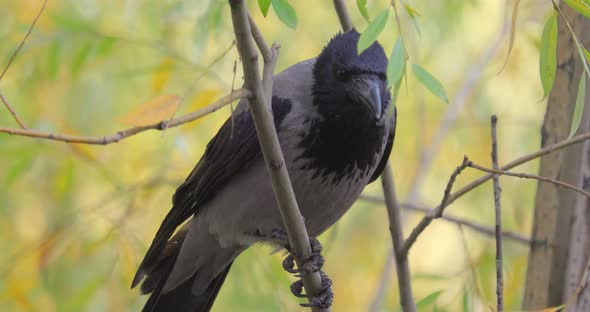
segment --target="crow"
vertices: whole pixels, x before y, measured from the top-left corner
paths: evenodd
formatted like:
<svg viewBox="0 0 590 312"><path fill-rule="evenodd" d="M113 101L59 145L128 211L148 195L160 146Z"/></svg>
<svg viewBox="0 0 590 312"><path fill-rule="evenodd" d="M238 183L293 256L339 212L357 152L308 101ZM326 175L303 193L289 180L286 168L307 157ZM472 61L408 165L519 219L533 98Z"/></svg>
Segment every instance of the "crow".
<svg viewBox="0 0 590 312"><path fill-rule="evenodd" d="M390 104L391 98L386 75L387 59L378 41L358 55L357 46L360 35L355 29L334 36L317 57L300 62L273 77L272 101L271 106L276 129L294 191L312 243L313 266L317 272L323 263L320 253L321 247L315 238L341 218L357 199L366 185L376 180L386 165L393 144L396 120L396 109ZM173 197L173 207L164 219L133 280L132 288L141 283L141 292L151 294L143 311L209 311L235 259L247 248L258 242L268 243L289 249L288 241L261 152L252 117L246 99L242 99L234 111L207 146L205 153ZM326 293L311 303L320 306L331 305L331 290L325 286ZM284 261L287 270L293 266L292 256ZM322 272L322 283L331 282Z"/></svg>

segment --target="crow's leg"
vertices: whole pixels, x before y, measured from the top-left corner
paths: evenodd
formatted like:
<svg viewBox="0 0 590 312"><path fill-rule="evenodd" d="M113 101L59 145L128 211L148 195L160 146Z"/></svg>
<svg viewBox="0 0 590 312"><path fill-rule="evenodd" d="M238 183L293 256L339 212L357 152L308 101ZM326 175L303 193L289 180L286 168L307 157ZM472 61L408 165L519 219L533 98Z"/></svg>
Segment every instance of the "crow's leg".
<svg viewBox="0 0 590 312"><path fill-rule="evenodd" d="M325 261L321 253L323 248L320 242L315 238L310 238L310 244L312 251L311 256L304 261L300 268L295 268L295 255L288 242L287 234L282 230L275 230L271 235L271 239L280 243L289 253L283 262L283 268L290 273L294 274L300 279L291 284L291 290L294 295L298 297L310 297L307 295L302 293L303 289L303 284L301 278L311 273L319 272L322 280L322 285L318 293L310 298L309 303L300 304L305 307L312 307L327 308L331 306L333 299L333 293L331 288L332 282L328 277L321 269Z"/></svg>

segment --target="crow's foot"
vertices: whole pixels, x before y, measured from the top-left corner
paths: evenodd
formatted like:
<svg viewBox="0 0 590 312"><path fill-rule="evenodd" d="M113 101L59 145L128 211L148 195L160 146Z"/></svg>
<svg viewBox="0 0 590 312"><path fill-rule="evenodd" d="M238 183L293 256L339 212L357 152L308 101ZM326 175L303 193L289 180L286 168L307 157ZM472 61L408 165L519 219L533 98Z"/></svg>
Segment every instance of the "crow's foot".
<svg viewBox="0 0 590 312"><path fill-rule="evenodd" d="M329 308L332 304L334 295L331 287L333 282L328 277L323 271L319 271L322 280L322 284L320 289L316 295L310 296L302 293L303 289L303 284L301 279L291 284L291 289L292 293L297 297L302 298L309 298L309 302L300 304L301 306L306 307L315 307L323 309Z"/></svg>
<svg viewBox="0 0 590 312"><path fill-rule="evenodd" d="M288 272L294 274L298 277L302 277L308 274L318 272L321 270L325 261L321 253L323 248L320 242L315 238L311 238L310 241L311 249L311 253L310 257L305 260L303 264L299 268L295 268L295 258L294 254L287 245L286 248L290 253L283 261L283 268Z"/></svg>

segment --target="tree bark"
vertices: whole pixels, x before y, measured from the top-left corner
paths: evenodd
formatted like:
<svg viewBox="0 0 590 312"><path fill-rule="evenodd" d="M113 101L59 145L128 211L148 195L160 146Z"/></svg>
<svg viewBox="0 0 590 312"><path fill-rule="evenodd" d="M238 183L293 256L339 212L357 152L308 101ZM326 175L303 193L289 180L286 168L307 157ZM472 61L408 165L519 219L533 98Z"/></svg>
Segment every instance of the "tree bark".
<svg viewBox="0 0 590 312"><path fill-rule="evenodd" d="M546 240L548 244L531 246L527 272L523 308L527 310L536 309L563 304L571 293L569 286L578 274L576 286L584 269L576 269L571 258L577 254L576 261L581 262L580 257L586 258L579 254L579 242L573 239L582 233L572 227L572 222L579 217L575 205L587 205L586 198L582 202L578 194L550 183L538 183L532 235L533 241ZM557 72L553 88L549 96L547 108L542 129L542 146L547 146L566 139L569 133L576 99L579 80L583 72L583 64L578 54L575 42L562 16L558 16ZM588 189L583 183L585 174L581 168L584 164L589 167L587 174L590 178L590 160L588 151L590 147L589 143L569 147L561 151L544 156L540 163L539 175L562 181ZM590 21L562 2L560 8L582 44L586 46L590 45ZM587 131L590 127L590 105L586 105L584 117L579 131ZM588 253L588 243L586 239L586 254ZM576 274L568 274L572 269ZM589 311L587 310L570 310L574 311Z"/></svg>

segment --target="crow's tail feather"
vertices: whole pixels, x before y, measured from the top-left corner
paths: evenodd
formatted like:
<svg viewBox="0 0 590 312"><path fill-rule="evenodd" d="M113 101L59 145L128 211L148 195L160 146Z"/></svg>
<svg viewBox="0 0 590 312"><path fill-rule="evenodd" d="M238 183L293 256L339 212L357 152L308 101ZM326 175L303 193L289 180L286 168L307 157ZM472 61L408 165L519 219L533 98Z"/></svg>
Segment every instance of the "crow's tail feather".
<svg viewBox="0 0 590 312"><path fill-rule="evenodd" d="M233 262L230 262L222 272L215 278L211 282L203 294L195 296L192 292L192 287L195 275L176 288L166 293L162 293L162 289L166 281L167 274L161 276L164 276L152 290L151 295L144 307L143 312L162 312L166 311L185 312L209 312L229 271ZM174 261L167 269L171 271ZM143 282L149 281L149 279Z"/></svg>

